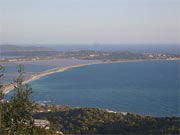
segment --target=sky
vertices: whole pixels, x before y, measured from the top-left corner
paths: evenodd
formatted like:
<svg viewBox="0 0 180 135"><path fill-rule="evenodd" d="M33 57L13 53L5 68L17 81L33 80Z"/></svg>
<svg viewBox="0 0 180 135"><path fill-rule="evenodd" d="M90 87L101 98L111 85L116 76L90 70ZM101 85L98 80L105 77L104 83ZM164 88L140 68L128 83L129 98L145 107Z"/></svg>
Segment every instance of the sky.
<svg viewBox="0 0 180 135"><path fill-rule="evenodd" d="M179 33L180 29L179 20L180 5L179 0L0 0L0 44L118 44L116 45L125 44L179 44Z"/></svg>

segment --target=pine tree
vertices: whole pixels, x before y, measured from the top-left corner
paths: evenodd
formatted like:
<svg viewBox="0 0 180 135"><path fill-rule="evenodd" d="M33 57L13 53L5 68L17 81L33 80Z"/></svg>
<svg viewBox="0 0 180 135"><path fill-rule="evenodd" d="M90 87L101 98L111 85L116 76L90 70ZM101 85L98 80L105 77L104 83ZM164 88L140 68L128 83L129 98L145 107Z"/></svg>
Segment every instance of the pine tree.
<svg viewBox="0 0 180 135"><path fill-rule="evenodd" d="M15 134L19 135L20 134L33 134L34 128L33 112L35 103L33 102L31 97L32 91L32 89L29 84L23 84L23 75L24 73L23 66L20 65L18 71L19 75L16 80L14 80L14 91L13 95L9 101L9 102L6 107L7 107L6 112L4 116L4 121L6 129L6 133L14 135Z"/></svg>
<svg viewBox="0 0 180 135"><path fill-rule="evenodd" d="M4 69L0 64L0 135L2 130L3 126L4 128L3 124L4 126L3 121L3 106L2 101L4 97L4 95L1 89L2 88L2 84L1 80L3 77L3 69Z"/></svg>

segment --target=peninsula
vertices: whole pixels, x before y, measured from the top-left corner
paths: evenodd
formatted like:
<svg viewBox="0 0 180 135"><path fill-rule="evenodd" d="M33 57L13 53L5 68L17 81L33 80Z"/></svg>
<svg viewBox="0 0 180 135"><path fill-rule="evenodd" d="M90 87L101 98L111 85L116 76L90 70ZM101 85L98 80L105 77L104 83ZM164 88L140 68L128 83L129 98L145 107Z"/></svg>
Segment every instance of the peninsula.
<svg viewBox="0 0 180 135"><path fill-rule="evenodd" d="M78 64L69 66L65 66L52 69L45 71L32 75L26 80L23 81L23 84L29 83L30 82L41 78L42 77L55 73L60 72L65 72L63 71L68 70L73 68L77 68L79 67L92 65L99 64L108 64L115 63L130 62L137 62L146 61L144 60L127 60L125 61L102 61L89 63L83 64ZM14 89L14 84L12 83L7 84L3 85L2 90L4 94L6 94L10 91Z"/></svg>
<svg viewBox="0 0 180 135"><path fill-rule="evenodd" d="M34 62L45 61L43 60L49 61L58 59L59 60L63 59L80 60L88 60L93 62L91 62L83 64L76 64L69 66L64 66L37 73L32 75L27 79L23 82L24 84L34 80L36 80L44 76L58 72L62 72L69 69L78 67L91 65L94 64L106 64L110 63L129 62L145 61L154 60L180 60L180 59L179 55L173 54L148 53L141 53L143 54L128 52L130 51L121 51L109 52L105 51L89 50L82 50L62 51L58 51L53 49L41 47L25 47L10 45L1 45L0 47L2 52L1 53L0 62L3 63L17 63L32 62L30 61ZM13 84L5 84L2 89L4 93L7 93L14 88Z"/></svg>

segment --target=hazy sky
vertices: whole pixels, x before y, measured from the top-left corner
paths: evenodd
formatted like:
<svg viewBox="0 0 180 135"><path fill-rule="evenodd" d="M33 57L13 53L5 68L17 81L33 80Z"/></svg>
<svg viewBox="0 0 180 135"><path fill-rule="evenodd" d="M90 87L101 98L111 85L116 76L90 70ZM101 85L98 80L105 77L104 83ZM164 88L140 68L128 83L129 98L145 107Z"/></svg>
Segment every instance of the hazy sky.
<svg viewBox="0 0 180 135"><path fill-rule="evenodd" d="M179 0L0 0L0 40L1 44L5 43L12 44L36 44L34 43L43 44L81 44L85 43L89 44L93 44L97 43L102 44L124 44L122 43L131 44L179 44L179 37L178 33L180 29L178 26L179 11Z"/></svg>

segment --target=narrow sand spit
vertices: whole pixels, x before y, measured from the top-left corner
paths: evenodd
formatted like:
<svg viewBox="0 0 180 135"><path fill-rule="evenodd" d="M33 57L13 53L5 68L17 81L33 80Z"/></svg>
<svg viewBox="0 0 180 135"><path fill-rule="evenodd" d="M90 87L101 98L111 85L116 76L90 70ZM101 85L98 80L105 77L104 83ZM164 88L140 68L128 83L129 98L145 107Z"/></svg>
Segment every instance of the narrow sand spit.
<svg viewBox="0 0 180 135"><path fill-rule="evenodd" d="M145 60L127 60L125 61L110 61L102 62L104 61L89 63L83 64L79 64L70 66L66 66L53 69L38 73L31 76L26 80L22 83L24 84L28 83L34 80L36 80L47 75L59 72L62 72L66 70L79 67L91 65L98 64L109 64L114 63L129 62L134 62L147 61ZM4 94L6 94L10 91L13 90L14 86L11 82L10 84L7 84L2 87L2 90Z"/></svg>

